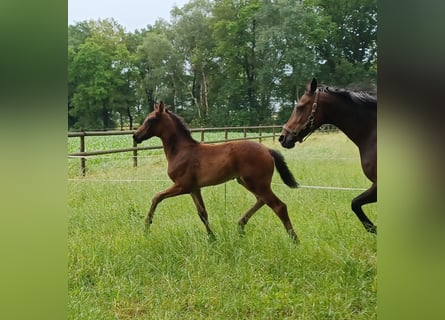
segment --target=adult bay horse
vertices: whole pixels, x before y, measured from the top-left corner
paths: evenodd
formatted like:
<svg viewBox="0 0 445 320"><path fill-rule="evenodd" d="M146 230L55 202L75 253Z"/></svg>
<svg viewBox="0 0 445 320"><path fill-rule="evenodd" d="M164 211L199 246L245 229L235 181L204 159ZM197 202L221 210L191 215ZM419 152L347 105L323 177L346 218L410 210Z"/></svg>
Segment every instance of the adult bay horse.
<svg viewBox="0 0 445 320"><path fill-rule="evenodd" d="M282 222L286 230L293 240L299 241L298 237L294 230L288 215L287 206L271 191L271 181L275 166L285 184L295 189L298 185L288 168L282 155L277 151L270 149L259 143L246 140L234 141L217 144L207 144L198 142L192 138L190 131L182 118L167 109L163 102L154 105L154 111L148 114L142 125L135 131L133 138L136 144L155 136L161 139L168 164L168 174L173 182L172 186L154 195L146 220L146 231L152 222L153 216L157 205L164 199L184 194L191 194L199 216L205 226L210 237L214 239L214 235L210 227L207 212L201 194L201 187L220 184L234 178L244 187L255 195L257 202L240 218L238 223L241 231L256 211L266 204L275 212Z"/></svg>
<svg viewBox="0 0 445 320"><path fill-rule="evenodd" d="M357 146L359 150L363 172L372 183L371 187L352 200L351 207L367 231L376 233L376 227L368 218L362 209L363 205L377 201L377 99L369 94L341 89L332 89L328 87L318 87L315 77L307 86L305 92L298 101L288 121L284 126L279 141L284 148L293 148L296 142L302 143L311 133L323 124L332 124L336 126L350 138Z"/></svg>

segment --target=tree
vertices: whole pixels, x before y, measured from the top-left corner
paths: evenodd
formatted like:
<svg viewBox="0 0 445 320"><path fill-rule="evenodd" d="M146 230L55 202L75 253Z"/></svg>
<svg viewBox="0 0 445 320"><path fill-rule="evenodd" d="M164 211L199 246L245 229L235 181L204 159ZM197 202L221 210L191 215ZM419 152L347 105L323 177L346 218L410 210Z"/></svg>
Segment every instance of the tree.
<svg viewBox="0 0 445 320"><path fill-rule="evenodd" d="M69 128L84 128L93 129L113 127L117 124L133 126L133 122L140 122L156 101L163 100L186 119L192 126L249 125L273 123L277 113L280 124L288 117L294 101L300 97L308 80L315 76L323 83L338 86L357 84L375 85L377 56L376 45L377 21L376 0L192 0L181 8L173 7L171 22L160 20L144 29L128 33L112 19L84 21L69 27L68 34L68 111Z"/></svg>
<svg viewBox="0 0 445 320"><path fill-rule="evenodd" d="M110 128L112 124L112 119L110 114L110 110L107 106L111 89L113 78L110 70L111 62L111 57L93 40L88 40L79 47L79 51L73 60L73 65L72 70L75 74L74 79L77 84L75 88L75 92L72 99L72 104L71 115L77 118L76 127L85 128L93 128L100 127L104 129Z"/></svg>
<svg viewBox="0 0 445 320"><path fill-rule="evenodd" d="M258 96L257 76L261 61L257 59L257 19L256 14L261 6L259 0L244 1L224 0L219 2L215 3L213 14L214 24L214 31L213 35L216 43L216 53L220 61L220 72L226 80L231 79L223 85L222 90L227 96L227 103L229 111L229 115L233 115L240 119L240 124L248 124L257 123L261 120L259 115L263 113L259 110L261 106Z"/></svg>
<svg viewBox="0 0 445 320"><path fill-rule="evenodd" d="M69 104L69 114L73 120L72 126L76 128L99 128L106 129L115 127L116 120L120 120L122 128L125 114L132 126L132 108L135 102L134 95L134 66L125 42L126 35L122 27L112 19L108 20L91 21L86 24L82 23L71 29L71 34L83 36L74 36L70 41L71 45L69 51L69 86L72 93ZM84 30L88 32L79 32Z"/></svg>
<svg viewBox="0 0 445 320"><path fill-rule="evenodd" d="M301 94L301 90L306 85L307 79L320 71L318 62L320 58L316 49L317 43L327 36L326 30L330 27L325 17L319 15L301 1L297 0L264 1L260 13L260 21L258 29L258 47L259 55L263 61L260 76L261 87L263 91L271 87L270 98L265 103L278 103L282 105L297 100Z"/></svg>
<svg viewBox="0 0 445 320"><path fill-rule="evenodd" d="M73 114L72 110L74 107L72 103L72 99L76 89L77 84L75 80L76 76L74 70L73 71L74 65L74 58L79 50L79 46L85 42L88 37L90 37L91 33L90 23L83 21L69 26L68 31L68 127L71 128L75 126L77 119Z"/></svg>
<svg viewBox="0 0 445 320"><path fill-rule="evenodd" d="M175 106L176 98L180 89L179 79L183 71L183 62L174 49L171 42L168 38L164 25L160 24L144 34L142 42L137 51L137 61L139 69L139 73L141 82L140 85L146 96L146 101L150 109L157 100L161 99L171 105Z"/></svg>
<svg viewBox="0 0 445 320"><path fill-rule="evenodd" d="M376 0L315 0L313 6L332 21L333 27L329 29L329 36L317 46L321 56L325 62L322 68L322 78L326 81L341 86L359 82L375 83L375 64L377 57L376 36L377 38L377 4Z"/></svg>
<svg viewBox="0 0 445 320"><path fill-rule="evenodd" d="M209 78L216 66L214 60L214 41L212 35L210 18L211 14L212 3L206 0L194 0L187 4L181 9L175 7L172 11L173 22L172 25L172 34L177 52L183 57L184 63L184 73L180 80L182 86L187 94L190 98L194 107L194 125L201 125L208 121L211 103L209 100L209 94L212 84L211 79ZM187 108L187 103L183 107Z"/></svg>

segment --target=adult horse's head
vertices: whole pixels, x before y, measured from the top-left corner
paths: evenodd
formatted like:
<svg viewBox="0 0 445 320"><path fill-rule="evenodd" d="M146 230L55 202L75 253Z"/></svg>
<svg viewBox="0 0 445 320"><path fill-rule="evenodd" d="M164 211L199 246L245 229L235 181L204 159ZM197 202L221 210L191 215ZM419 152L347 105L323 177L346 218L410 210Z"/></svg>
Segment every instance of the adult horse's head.
<svg viewBox="0 0 445 320"><path fill-rule="evenodd" d="M160 133L161 126L160 124L165 114L166 107L165 107L163 102L161 100L160 104L155 104L152 112L148 114L143 123L134 133L133 136L134 141L139 144L143 141L148 139L154 136L159 136L161 132Z"/></svg>
<svg viewBox="0 0 445 320"><path fill-rule="evenodd" d="M321 111L316 112L319 98L319 90L317 90L317 80L313 78L312 82L307 85L305 92L300 98L296 104L287 123L284 126L279 140L282 146L286 148L293 148L296 142L302 142L305 137L306 137L321 125L321 123L318 119Z"/></svg>

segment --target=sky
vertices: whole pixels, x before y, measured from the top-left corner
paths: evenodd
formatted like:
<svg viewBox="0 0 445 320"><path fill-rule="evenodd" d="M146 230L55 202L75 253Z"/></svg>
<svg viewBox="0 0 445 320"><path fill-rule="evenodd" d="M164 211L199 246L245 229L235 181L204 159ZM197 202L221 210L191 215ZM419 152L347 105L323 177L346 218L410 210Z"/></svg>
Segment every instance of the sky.
<svg viewBox="0 0 445 320"><path fill-rule="evenodd" d="M152 25L157 19L162 18L167 21L170 21L170 11L175 5L180 8L191 0L68 0L68 24L70 25L81 21L93 19L95 20L100 19L113 18L126 29L127 32L134 32L135 29L141 29L147 27L148 24Z"/></svg>

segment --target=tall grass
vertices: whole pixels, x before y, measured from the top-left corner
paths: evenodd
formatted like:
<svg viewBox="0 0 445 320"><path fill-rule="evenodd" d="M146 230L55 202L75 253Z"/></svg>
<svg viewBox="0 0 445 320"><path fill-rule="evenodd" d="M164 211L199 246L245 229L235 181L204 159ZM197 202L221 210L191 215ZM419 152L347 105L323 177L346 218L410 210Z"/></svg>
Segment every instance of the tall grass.
<svg viewBox="0 0 445 320"><path fill-rule="evenodd" d="M367 233L350 209L350 200L361 191L313 189L288 189L275 173L273 183L274 192L287 204L290 216L302 244L297 246L289 239L280 221L269 208L264 207L250 220L243 237L237 233L236 221L255 201L254 197L234 181L203 189L203 197L209 213L210 223L218 239L210 242L190 196L186 195L164 200L158 207L153 223L147 236L143 234L143 222L153 195L169 186L164 155L147 156L135 169L128 160L98 161L83 180L69 180L69 319L376 319L376 237ZM369 187L368 183L361 171L356 147L341 133L331 134L315 134L306 142L291 150L285 150L270 141L265 142L270 147L281 150L299 182L303 185ZM371 220L376 221L376 204L364 207ZM70 171L70 178L77 178L75 171Z"/></svg>

